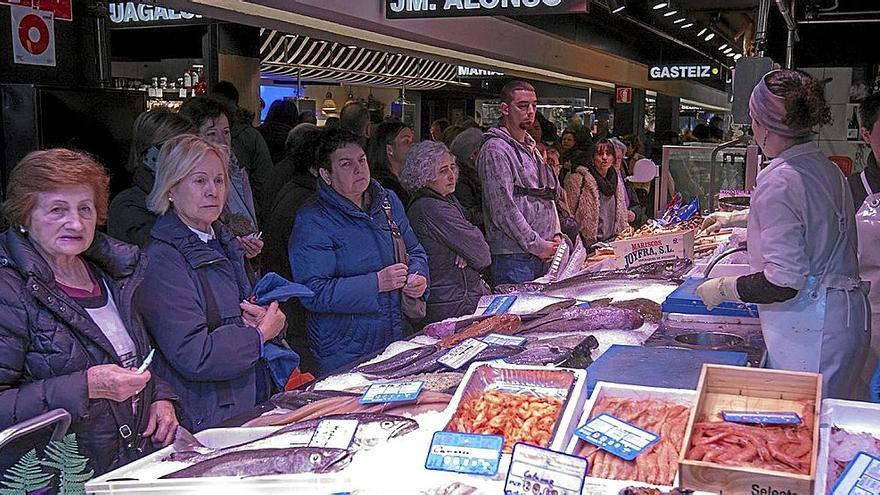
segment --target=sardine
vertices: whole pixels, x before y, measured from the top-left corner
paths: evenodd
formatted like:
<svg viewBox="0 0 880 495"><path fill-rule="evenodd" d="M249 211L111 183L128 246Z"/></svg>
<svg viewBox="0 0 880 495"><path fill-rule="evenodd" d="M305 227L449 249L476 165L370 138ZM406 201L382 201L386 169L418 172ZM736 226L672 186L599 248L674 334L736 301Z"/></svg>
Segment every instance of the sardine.
<svg viewBox="0 0 880 495"><path fill-rule="evenodd" d="M505 362L510 364L529 365L536 365L559 364L566 360L572 354L572 349L552 346L536 346L528 349L516 355L505 358Z"/></svg>
<svg viewBox="0 0 880 495"><path fill-rule="evenodd" d="M404 351L385 360L367 365L358 366L351 371L354 372L372 376L381 376L407 366L424 357L434 353L438 349L434 346L423 346Z"/></svg>
<svg viewBox="0 0 880 495"><path fill-rule="evenodd" d="M238 476L247 477L284 474L335 472L345 467L351 459L350 452L343 449L321 448L302 446L299 447L234 451L213 457L162 477L162 479L211 477L218 476Z"/></svg>

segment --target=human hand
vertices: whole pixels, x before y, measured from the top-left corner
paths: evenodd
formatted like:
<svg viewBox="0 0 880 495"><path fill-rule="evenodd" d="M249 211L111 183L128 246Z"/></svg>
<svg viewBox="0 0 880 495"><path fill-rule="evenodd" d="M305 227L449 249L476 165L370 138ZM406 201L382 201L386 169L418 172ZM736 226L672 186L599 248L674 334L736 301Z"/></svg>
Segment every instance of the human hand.
<svg viewBox="0 0 880 495"><path fill-rule="evenodd" d="M635 221L636 217L635 213L630 210L628 210L627 213L627 223L631 223Z"/></svg>
<svg viewBox="0 0 880 495"><path fill-rule="evenodd" d="M267 311L267 307L261 306L245 301L239 304L242 311L242 319L246 325L257 327L263 319Z"/></svg>
<svg viewBox="0 0 880 495"><path fill-rule="evenodd" d="M239 236L237 238L245 250L245 255L248 259L252 259L260 254L265 243L260 239L261 233L257 234L253 234L246 236Z"/></svg>
<svg viewBox="0 0 880 495"><path fill-rule="evenodd" d="M387 292L401 288L407 283L408 269L408 265L401 263L395 263L397 264L390 265L377 272L379 292Z"/></svg>
<svg viewBox="0 0 880 495"><path fill-rule="evenodd" d="M286 323L286 316L279 308L278 301L272 301L269 306L265 308L265 312L257 327L263 338L263 342L269 341L281 333Z"/></svg>
<svg viewBox="0 0 880 495"><path fill-rule="evenodd" d="M562 241L554 237L554 241L547 241L541 240L541 245L540 254L537 256L541 259L546 261L552 259Z"/></svg>
<svg viewBox="0 0 880 495"><path fill-rule="evenodd" d="M408 275L406 282L402 289L403 294L413 298L418 298L423 295L427 287L427 282L426 277L417 273Z"/></svg>
<svg viewBox="0 0 880 495"><path fill-rule="evenodd" d="M173 404L170 401L164 400L154 402L150 405L147 425L142 434L144 438L151 438L153 444L158 447L162 447L170 445L174 439L176 429L179 424Z"/></svg>
<svg viewBox="0 0 880 495"><path fill-rule="evenodd" d="M152 377L149 371L138 373L133 369L126 369L114 364L105 364L91 367L87 369L87 375L88 395L90 399L108 399L117 402L122 402L140 393Z"/></svg>
<svg viewBox="0 0 880 495"><path fill-rule="evenodd" d="M740 298L736 289L736 283L737 277L729 276L707 280L697 287L696 292L706 306L709 311L713 310L718 305L725 301L734 301L739 302Z"/></svg>
<svg viewBox="0 0 880 495"><path fill-rule="evenodd" d="M461 269L463 269L467 267L468 266L466 262L461 256L457 255L456 256L454 262L455 266L456 266Z"/></svg>

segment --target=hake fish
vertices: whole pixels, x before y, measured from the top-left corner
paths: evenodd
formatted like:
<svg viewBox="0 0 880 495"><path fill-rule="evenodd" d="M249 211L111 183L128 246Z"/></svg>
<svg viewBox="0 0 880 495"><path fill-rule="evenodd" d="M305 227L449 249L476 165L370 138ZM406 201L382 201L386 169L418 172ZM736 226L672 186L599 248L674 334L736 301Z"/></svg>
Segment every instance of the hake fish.
<svg viewBox="0 0 880 495"><path fill-rule="evenodd" d="M162 477L162 479L231 476L250 477L282 474L319 473L335 472L343 468L350 462L351 453L344 449L321 448L302 446L298 447L249 450L237 450L213 457Z"/></svg>
<svg viewBox="0 0 880 495"><path fill-rule="evenodd" d="M505 362L509 364L532 365L538 365L559 364L567 360L572 353L572 349L553 346L535 346L515 355L505 358Z"/></svg>
<svg viewBox="0 0 880 495"><path fill-rule="evenodd" d="M185 429L178 427L174 443L174 450L169 460L199 463L232 452L307 446L315 432L321 419L354 419L360 421L349 449L353 452L371 448L392 438L406 434L418 428L418 423L410 418L379 413L345 413L325 416L319 419L306 420L291 424L259 439L218 449L213 449L204 445Z"/></svg>

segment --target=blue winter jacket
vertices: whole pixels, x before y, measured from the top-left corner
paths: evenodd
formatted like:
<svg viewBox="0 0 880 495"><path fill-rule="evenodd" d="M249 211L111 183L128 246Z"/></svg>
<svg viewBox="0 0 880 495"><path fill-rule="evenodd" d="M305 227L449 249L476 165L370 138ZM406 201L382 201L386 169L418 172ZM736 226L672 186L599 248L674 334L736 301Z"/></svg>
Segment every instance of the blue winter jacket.
<svg viewBox="0 0 880 495"><path fill-rule="evenodd" d="M251 293L251 285L245 270L243 247L219 220L211 225L226 255L222 255L204 242L183 223L172 209L157 220L151 232L152 239L147 248L148 264L144 280L135 296L136 307L157 346L157 353L152 370L171 384L180 396L182 409L181 424L191 431L199 431L216 425L256 406L256 367L260 358L262 345L258 330L243 323L239 303ZM220 326L210 331L208 327L207 303L199 271L206 279L204 285L210 288L220 319Z"/></svg>
<svg viewBox="0 0 880 495"><path fill-rule="evenodd" d="M366 212L320 180L315 201L301 208L294 226L293 244L289 246L289 255L295 281L306 285L315 293L314 297L302 299L302 303L310 313L307 325L311 350L318 364L318 374L325 374L342 366L353 363L403 337L408 324L402 317L400 305L400 291L379 293L377 271L395 263L391 231L381 205L387 195L391 203L393 218L400 228L409 256L409 272L429 277L426 255L410 225L403 206L397 196L372 180L367 193L371 200Z"/></svg>

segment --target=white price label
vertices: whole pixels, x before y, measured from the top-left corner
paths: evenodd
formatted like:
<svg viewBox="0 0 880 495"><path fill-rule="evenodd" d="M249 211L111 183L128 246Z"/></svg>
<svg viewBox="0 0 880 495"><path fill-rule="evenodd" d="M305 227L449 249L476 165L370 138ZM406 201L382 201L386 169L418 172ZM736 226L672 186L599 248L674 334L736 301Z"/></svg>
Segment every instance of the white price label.
<svg viewBox="0 0 880 495"><path fill-rule="evenodd" d="M309 447L329 448L348 449L351 444L355 434L359 425L359 420L324 420L320 421L309 443Z"/></svg>
<svg viewBox="0 0 880 495"><path fill-rule="evenodd" d="M545 494L566 495L580 495L587 471L588 461L583 458L554 451L523 443L517 443L514 447L512 458L505 485L504 494L509 495L522 495Z"/></svg>
<svg viewBox="0 0 880 495"><path fill-rule="evenodd" d="M468 338L460 344L451 349L437 360L438 363L454 370L456 370L460 368L489 346L487 343L472 338Z"/></svg>

